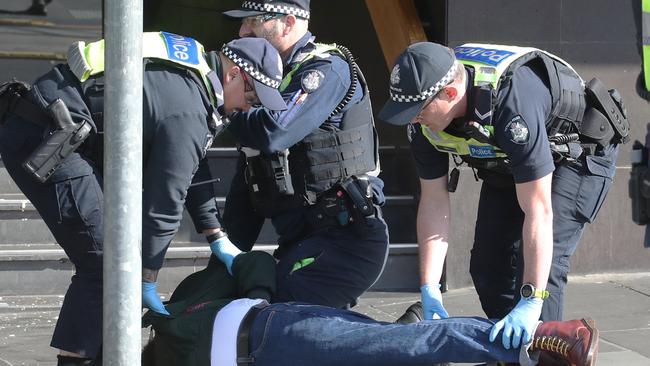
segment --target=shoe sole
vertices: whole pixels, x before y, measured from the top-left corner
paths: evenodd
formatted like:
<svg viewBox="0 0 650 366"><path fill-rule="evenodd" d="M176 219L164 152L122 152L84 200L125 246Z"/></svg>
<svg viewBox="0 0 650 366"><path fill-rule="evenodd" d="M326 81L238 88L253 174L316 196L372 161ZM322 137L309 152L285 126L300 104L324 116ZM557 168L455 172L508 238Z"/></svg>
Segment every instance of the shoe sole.
<svg viewBox="0 0 650 366"><path fill-rule="evenodd" d="M599 333L598 329L595 327L595 321L590 318L585 318L581 320L584 325L590 330L589 350L587 356L585 366L593 366L597 357L598 353L598 349Z"/></svg>

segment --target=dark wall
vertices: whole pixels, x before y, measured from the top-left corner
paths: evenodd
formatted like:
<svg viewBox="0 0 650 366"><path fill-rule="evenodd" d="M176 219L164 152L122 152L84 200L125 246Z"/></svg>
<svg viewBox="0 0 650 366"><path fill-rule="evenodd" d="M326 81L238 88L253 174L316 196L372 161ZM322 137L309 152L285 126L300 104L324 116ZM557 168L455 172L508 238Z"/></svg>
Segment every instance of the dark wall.
<svg viewBox="0 0 650 366"><path fill-rule="evenodd" d="M238 8L241 4L241 0L144 0L144 31L156 31L161 30L193 37L203 44L207 50L219 49L221 45L233 39L238 37L239 22L235 20L230 20L221 14L224 11Z"/></svg>

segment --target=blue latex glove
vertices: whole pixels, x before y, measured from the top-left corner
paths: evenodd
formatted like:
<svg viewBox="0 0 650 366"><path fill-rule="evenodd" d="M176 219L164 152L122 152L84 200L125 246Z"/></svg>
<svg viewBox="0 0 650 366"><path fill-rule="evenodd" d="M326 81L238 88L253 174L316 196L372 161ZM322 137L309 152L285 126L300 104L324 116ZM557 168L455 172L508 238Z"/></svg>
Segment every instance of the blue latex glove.
<svg viewBox="0 0 650 366"><path fill-rule="evenodd" d="M232 265L234 258L242 252L229 240L227 236L225 236L220 238L213 241L210 245L211 250L215 256L216 256L224 263L226 267L228 272L233 276L232 269Z"/></svg>
<svg viewBox="0 0 650 366"><path fill-rule="evenodd" d="M533 333L539 321L543 304L543 300L539 298L525 299L522 298L506 317L501 320L494 325L491 330L489 340L493 343L499 333L503 328L502 343L506 350L511 347L519 349L520 345L529 343L532 339Z"/></svg>
<svg viewBox="0 0 650 366"><path fill-rule="evenodd" d="M171 315L165 308L157 292L157 282L148 282L142 281L142 306L158 313L165 315Z"/></svg>
<svg viewBox="0 0 650 366"><path fill-rule="evenodd" d="M424 316L424 320L428 320L444 318L448 318L449 316L448 312L445 309L442 302L442 296L440 290L440 285L433 285L425 284L420 288L421 292L421 297Z"/></svg>

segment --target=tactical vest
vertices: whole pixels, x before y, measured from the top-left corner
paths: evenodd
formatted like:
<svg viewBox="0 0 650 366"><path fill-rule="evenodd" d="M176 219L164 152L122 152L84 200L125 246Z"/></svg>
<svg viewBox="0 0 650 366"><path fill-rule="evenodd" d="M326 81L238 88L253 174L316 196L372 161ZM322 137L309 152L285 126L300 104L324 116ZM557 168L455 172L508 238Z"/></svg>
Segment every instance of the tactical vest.
<svg viewBox="0 0 650 366"><path fill-rule="evenodd" d="M141 56L145 59L170 63L175 66L192 70L200 77L213 105L217 105L213 84L215 76L204 57L204 46L192 38L165 32L144 32L142 38L143 47ZM88 44L82 41L77 42L70 46L67 56L68 65L77 78L83 83L93 76L104 72L104 54L105 44L104 39Z"/></svg>
<svg viewBox="0 0 650 366"><path fill-rule="evenodd" d="M367 83L349 51L343 47L334 45L316 44L315 49L297 56L296 60L280 86L281 91L287 87L296 71L302 66L312 60L333 57L340 57L346 60L350 66L351 86L343 99L321 126L286 151L274 155L262 154L247 158L247 181L253 204L257 212L266 217L273 217L288 210L315 204L319 194L328 190L345 179L354 175L371 174L378 169L379 162L377 133L376 133ZM347 110L343 116L338 128L326 123L346 106L353 96L357 86L357 80L363 89L363 98Z"/></svg>
<svg viewBox="0 0 650 366"><path fill-rule="evenodd" d="M456 57L463 65L473 68L474 72L474 86L489 85L496 91L508 85L517 69L524 65L540 67L545 70L548 77L552 102L551 112L545 122L548 135L565 134L577 131L585 111L586 103L584 82L573 68L566 62L560 58L545 51L530 47L523 47L481 44L465 44L454 49ZM422 125L422 133L437 150L461 156L466 161L471 165L480 166L479 159L497 159L502 160L507 156L498 146L488 143L483 143L467 136L456 136L446 132L434 132ZM493 133L493 125L485 125L486 129ZM494 108L499 106L493 106L492 115L496 114Z"/></svg>

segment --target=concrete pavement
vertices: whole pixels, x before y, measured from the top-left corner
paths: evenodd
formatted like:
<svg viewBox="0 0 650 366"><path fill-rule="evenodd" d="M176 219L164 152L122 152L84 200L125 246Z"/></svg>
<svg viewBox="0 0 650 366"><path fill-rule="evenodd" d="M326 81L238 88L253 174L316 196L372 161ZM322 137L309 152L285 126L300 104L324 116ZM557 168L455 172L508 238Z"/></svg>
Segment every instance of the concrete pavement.
<svg viewBox="0 0 650 366"><path fill-rule="evenodd" d="M597 366L650 366L650 273L608 274L571 277L566 296L565 319L589 316L595 319L600 332L600 353ZM48 346L63 296L6 296L0 298L0 365L54 366L55 360L56 351ZM363 296L355 310L380 320L391 321L401 314L410 304L418 299L418 293L370 292ZM449 290L444 296L445 305L452 316L465 316L482 314L475 291L471 288ZM148 332L143 330L143 340L147 340Z"/></svg>

